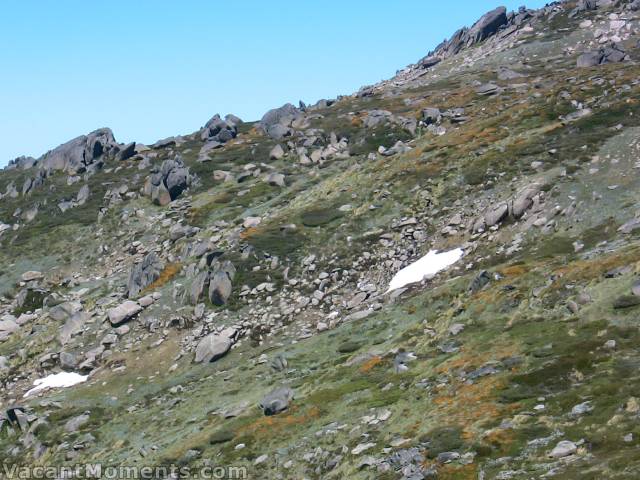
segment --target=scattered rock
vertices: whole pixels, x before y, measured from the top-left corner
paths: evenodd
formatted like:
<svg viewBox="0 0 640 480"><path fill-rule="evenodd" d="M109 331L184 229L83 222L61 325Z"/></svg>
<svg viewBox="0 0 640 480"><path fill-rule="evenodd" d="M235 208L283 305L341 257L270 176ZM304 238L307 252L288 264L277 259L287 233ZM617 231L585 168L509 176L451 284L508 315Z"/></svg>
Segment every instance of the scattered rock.
<svg viewBox="0 0 640 480"><path fill-rule="evenodd" d="M136 302L128 300L116 307L109 310L108 312L108 316L110 323L114 326L118 326L124 322L129 320L135 316L141 311L142 311L142 307Z"/></svg>
<svg viewBox="0 0 640 480"><path fill-rule="evenodd" d="M195 359L195 363L207 363L215 361L225 355L230 349L234 342L235 335L237 333L235 329L229 328L219 333L213 333L207 336L199 342L196 350Z"/></svg>
<svg viewBox="0 0 640 480"><path fill-rule="evenodd" d="M130 272L127 284L127 290L129 298L134 298L138 296L140 292L149 286L159 278L164 268L164 264L160 259L155 252L150 252L143 258L142 262L135 264L132 268Z"/></svg>
<svg viewBox="0 0 640 480"><path fill-rule="evenodd" d="M569 456L574 454L577 452L577 448L576 444L570 441L565 440L559 442L555 447L549 454L549 457L554 458L561 458Z"/></svg>
<svg viewBox="0 0 640 480"><path fill-rule="evenodd" d="M269 416L277 414L287 410L290 402L294 397L294 392L288 387L279 387L269 393L261 400L260 405L265 415Z"/></svg>

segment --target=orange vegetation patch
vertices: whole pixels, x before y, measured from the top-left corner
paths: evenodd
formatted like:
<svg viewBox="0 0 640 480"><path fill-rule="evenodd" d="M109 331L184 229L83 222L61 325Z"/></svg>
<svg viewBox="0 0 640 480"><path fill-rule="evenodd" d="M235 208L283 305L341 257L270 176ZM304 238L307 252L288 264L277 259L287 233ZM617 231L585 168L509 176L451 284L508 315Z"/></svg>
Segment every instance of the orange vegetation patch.
<svg viewBox="0 0 640 480"><path fill-rule="evenodd" d="M473 464L464 465L450 464L440 465L436 460L425 460L422 464L422 466L425 470L430 468L435 467L437 471L437 478L440 480L444 479L447 480L475 480L478 478L477 465Z"/></svg>
<svg viewBox="0 0 640 480"><path fill-rule="evenodd" d="M241 232L239 236L240 236L241 239L246 240L262 232L262 229L258 227L249 227Z"/></svg>
<svg viewBox="0 0 640 480"><path fill-rule="evenodd" d="M437 478L440 480L476 480L478 477L477 465L475 464L462 465L446 464L438 467L437 470L438 474Z"/></svg>
<svg viewBox="0 0 640 480"><path fill-rule="evenodd" d="M518 349L513 345L506 345L502 346L496 345L490 350L481 351L473 350L468 350L463 347L460 354L441 364L437 367L436 372L445 374L457 369L463 369L467 370L479 367L491 360L498 360L512 357L518 354Z"/></svg>
<svg viewBox="0 0 640 480"><path fill-rule="evenodd" d="M236 432L237 435L248 434L252 434L257 436L264 435L271 435L279 431L298 425L303 425L320 416L320 409L314 406L301 413L296 413L297 408L293 407L287 412L278 415L261 417L248 425L241 428Z"/></svg>
<svg viewBox="0 0 640 480"><path fill-rule="evenodd" d="M405 158L408 159L417 159L421 157L421 156L424 152L424 148L421 146L417 146L405 154Z"/></svg>
<svg viewBox="0 0 640 480"><path fill-rule="evenodd" d="M504 276L512 277L516 276L520 276L531 271L531 267L522 264L517 265L507 266L498 272Z"/></svg>
<svg viewBox="0 0 640 480"><path fill-rule="evenodd" d="M560 122L555 122L544 126L539 129L539 133L544 134L548 133L557 129L560 128L564 127L564 124Z"/></svg>
<svg viewBox="0 0 640 480"><path fill-rule="evenodd" d="M463 437L470 441L474 441L483 429L474 426L501 418L517 408L517 404L508 405L498 401L498 392L505 387L507 380L498 376L479 378L474 384L459 383L451 388L443 389L440 395L433 397L433 403L436 407L433 412L437 417L446 418L447 422L464 425ZM463 351L457 356L441 365L435 370L439 373L450 373L455 370L460 369L470 370L478 367L486 363L490 360L498 360L512 356L518 353L517 347L513 345L503 345L486 352L468 351Z"/></svg>
<svg viewBox="0 0 640 480"><path fill-rule="evenodd" d="M624 252L618 252L609 256L601 257L597 257L591 260L585 260L575 261L554 271L557 275L562 276L565 281L586 280L599 277L602 274L609 270L619 267L633 264L636 272L640 271L640 249L634 248Z"/></svg>
<svg viewBox="0 0 640 480"><path fill-rule="evenodd" d="M353 127L361 127L363 123L361 116L358 116L356 115L351 118L351 122L350 122Z"/></svg>
<svg viewBox="0 0 640 480"><path fill-rule="evenodd" d="M366 373L370 371L378 365L382 363L383 361L382 357L378 356L373 356L373 357L367 360L361 365L360 369L359 369L361 373Z"/></svg>
<svg viewBox="0 0 640 480"><path fill-rule="evenodd" d="M484 441L500 451L504 452L513 442L515 438L515 434L513 430L508 430L497 428L488 432L484 437Z"/></svg>
<svg viewBox="0 0 640 480"><path fill-rule="evenodd" d="M142 291L143 294L153 291L161 287L171 280L181 269L181 263L170 263L165 266L158 279L156 280Z"/></svg>
<svg viewBox="0 0 640 480"><path fill-rule="evenodd" d="M489 306L496 305L499 299L505 295L504 291L500 289L496 286L487 290L483 290L472 295L473 303L467 307L469 311L476 315L482 314Z"/></svg>
<svg viewBox="0 0 640 480"><path fill-rule="evenodd" d="M507 413L515 409L516 405L505 405L496 401L496 395L505 385L506 380L498 378L487 378L476 383L459 385L454 394L435 397L432 402L436 405L436 413L441 417L446 418L448 422L460 424L465 426L465 438L475 438L477 434L474 430L474 425L481 424L504 417Z"/></svg>

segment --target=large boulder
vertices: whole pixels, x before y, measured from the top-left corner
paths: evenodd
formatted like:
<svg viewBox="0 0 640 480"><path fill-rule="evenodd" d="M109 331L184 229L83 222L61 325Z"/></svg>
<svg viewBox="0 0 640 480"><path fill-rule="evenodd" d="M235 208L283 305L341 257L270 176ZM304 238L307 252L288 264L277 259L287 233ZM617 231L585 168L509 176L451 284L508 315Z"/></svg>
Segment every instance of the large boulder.
<svg viewBox="0 0 640 480"><path fill-rule="evenodd" d="M526 187L517 193L511 205L511 213L516 220L523 216L526 211L533 205L534 197L541 191L541 184L534 183Z"/></svg>
<svg viewBox="0 0 640 480"><path fill-rule="evenodd" d="M617 63L622 62L628 59L626 52L619 46L614 44L612 46L601 48L595 51L586 52L580 55L577 60L577 68L586 68L611 63Z"/></svg>
<svg viewBox="0 0 640 480"><path fill-rule="evenodd" d="M422 110L422 120L426 125L437 124L442 120L442 112L437 108L429 107Z"/></svg>
<svg viewBox="0 0 640 480"><path fill-rule="evenodd" d="M5 192L1 197L16 198L19 196L18 190L16 188L15 184L12 180L6 187Z"/></svg>
<svg viewBox="0 0 640 480"><path fill-rule="evenodd" d="M491 227L499 223L507 217L509 209L507 203L502 203L490 209L485 215L485 222L488 227Z"/></svg>
<svg viewBox="0 0 640 480"><path fill-rule="evenodd" d="M266 133L272 138L278 140L291 136L293 130L289 126L281 124L275 124L267 128Z"/></svg>
<svg viewBox="0 0 640 480"><path fill-rule="evenodd" d="M260 403L260 407L263 411L265 415L269 416L274 415L287 410L289 404L294 397L294 392L287 386L277 388L264 396Z"/></svg>
<svg viewBox="0 0 640 480"><path fill-rule="evenodd" d="M215 361L225 355L230 349L234 342L237 331L232 328L228 328L219 333L212 333L201 340L196 348L195 359L195 363L207 363Z"/></svg>
<svg viewBox="0 0 640 480"><path fill-rule="evenodd" d="M470 28L467 35L468 43L474 44L478 43L495 34L499 29L499 28L507 23L506 8L504 7L499 7L485 14Z"/></svg>
<svg viewBox="0 0 640 480"><path fill-rule="evenodd" d="M301 111L296 107L290 103L284 104L284 106L270 110L264 114L260 122L261 126L264 128L277 124L290 124L292 120L301 115Z"/></svg>
<svg viewBox="0 0 640 480"><path fill-rule="evenodd" d="M210 119L200 131L200 136L203 141L214 141L223 144L237 136L237 126L242 121L237 117L228 115L224 121L217 113L215 116Z"/></svg>
<svg viewBox="0 0 640 480"><path fill-rule="evenodd" d="M531 208L540 201L540 194L543 187L543 183L539 183L535 182L528 185L518 191L513 198L505 202L499 202L490 206L484 214L477 218L472 227L472 231L477 233L482 232L487 228L497 225L504 221L509 217L514 220L518 220Z"/></svg>
<svg viewBox="0 0 640 480"><path fill-rule="evenodd" d="M29 177L30 178L25 179L25 181L23 184L22 191L22 195L24 196L28 194L31 190L33 185L33 179Z"/></svg>
<svg viewBox="0 0 640 480"><path fill-rule="evenodd" d="M219 306L226 304L230 296L232 289L232 283L227 273L222 271L216 271L212 276L210 280L209 293L209 297L212 303Z"/></svg>
<svg viewBox="0 0 640 480"><path fill-rule="evenodd" d="M285 156L285 151L281 145L277 143L271 150L269 156L270 160L278 160Z"/></svg>
<svg viewBox="0 0 640 480"><path fill-rule="evenodd" d="M289 102L283 106L275 109L269 110L262 118L260 122L260 127L266 134L275 139L280 139L291 134L291 130L290 127L293 121L298 118L304 113Z"/></svg>
<svg viewBox="0 0 640 480"><path fill-rule="evenodd" d="M580 55L577 60L577 68L586 68L596 66L600 64L602 57L599 51L593 52L587 52Z"/></svg>
<svg viewBox="0 0 640 480"><path fill-rule="evenodd" d="M69 318L77 312L79 312L82 308L81 302L64 302L52 306L49 311L49 317L56 321L63 321Z"/></svg>
<svg viewBox="0 0 640 480"><path fill-rule="evenodd" d="M576 8L573 13L579 13L579 12L595 10L598 8L597 1L598 0L579 0L577 4Z"/></svg>
<svg viewBox="0 0 640 480"><path fill-rule="evenodd" d="M15 319L10 316L5 316L0 319L0 341L5 339L21 327L16 323Z"/></svg>
<svg viewBox="0 0 640 480"><path fill-rule="evenodd" d="M134 298L138 296L140 292L157 280L164 268L164 264L160 259L155 252L149 252L141 262L134 265L131 269L127 284L127 290L129 298Z"/></svg>
<svg viewBox="0 0 640 480"><path fill-rule="evenodd" d="M38 160L32 157L26 156L20 156L15 159L10 161L6 168L7 170L14 169L25 170L33 167L38 164Z"/></svg>
<svg viewBox="0 0 640 480"><path fill-rule="evenodd" d="M67 421L64 426L64 430L70 433L78 431L84 425L89 422L90 418L90 414L86 412L73 418L72 418Z"/></svg>
<svg viewBox="0 0 640 480"><path fill-rule="evenodd" d="M235 275L236 271L233 265L228 260L217 267L211 275L209 282L209 297L211 302L215 305L221 306L226 304L231 294L232 288L232 281Z"/></svg>
<svg viewBox="0 0 640 480"><path fill-rule="evenodd" d="M45 276L41 273L43 272L35 271L25 271L21 276L21 280L25 282L28 282L36 280L42 280Z"/></svg>
<svg viewBox="0 0 640 480"><path fill-rule="evenodd" d="M124 323L132 318L142 311L142 307L136 302L128 300L117 306L113 308L108 311L108 316L110 323L114 326L118 326Z"/></svg>
<svg viewBox="0 0 640 480"><path fill-rule="evenodd" d="M46 153L41 160L42 168L49 172L61 170L70 174L78 174L86 172L88 168L97 162L103 155L119 151L119 147L115 139L111 130L107 128L103 128L90 133L90 134L80 136Z"/></svg>
<svg viewBox="0 0 640 480"><path fill-rule="evenodd" d="M437 64L444 59L448 58L457 54L464 49L470 47L487 39L494 35L502 28L509 24L509 17L515 23L524 21L522 20L528 16L526 9L518 13L517 20L515 15L507 16L505 7L499 7L484 14L479 20L475 22L471 28L463 28L456 31L449 40L444 41L418 63L424 68L429 68Z"/></svg>
<svg viewBox="0 0 640 480"><path fill-rule="evenodd" d="M76 201L77 205L84 205L89 198L90 194L90 190L88 184L84 184L80 189L76 197Z"/></svg>
<svg viewBox="0 0 640 480"><path fill-rule="evenodd" d="M169 172L165 180L165 184L170 196L172 200L180 196L181 193L186 189L189 184L190 177L188 168L176 167Z"/></svg>
<svg viewBox="0 0 640 480"><path fill-rule="evenodd" d="M270 185L273 186L284 187L286 186L285 179L285 175L276 172L272 172L265 177L265 181Z"/></svg>
<svg viewBox="0 0 640 480"><path fill-rule="evenodd" d="M73 336L82 331L83 327L90 318L89 314L83 311L75 312L71 317L68 318L58 334L58 340L62 346L70 341Z"/></svg>
<svg viewBox="0 0 640 480"><path fill-rule="evenodd" d="M193 178L190 173L189 168L185 166L181 158L178 156L172 160L169 159L164 161L159 169L154 172L147 178L144 189L144 193L149 196L154 203L162 206L166 205L177 198L191 185Z"/></svg>
<svg viewBox="0 0 640 480"><path fill-rule="evenodd" d="M136 142L131 142L120 149L116 156L116 160L121 161L127 160L128 159L134 156L136 152Z"/></svg>
<svg viewBox="0 0 640 480"><path fill-rule="evenodd" d="M209 280L209 272L207 271L198 273L192 282L189 292L189 297L193 305L197 305L205 290L207 284Z"/></svg>

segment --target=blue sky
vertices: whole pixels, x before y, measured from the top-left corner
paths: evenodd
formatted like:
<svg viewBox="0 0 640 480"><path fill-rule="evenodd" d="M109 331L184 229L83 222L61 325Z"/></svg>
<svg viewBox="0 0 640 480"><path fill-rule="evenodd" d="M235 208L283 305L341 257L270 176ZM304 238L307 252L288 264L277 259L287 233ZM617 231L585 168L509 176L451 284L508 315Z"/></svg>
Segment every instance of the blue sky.
<svg viewBox="0 0 640 480"><path fill-rule="evenodd" d="M288 1L147 0L98 2L74 0L4 0L0 5L0 166L21 154L36 156L74 137L104 126L112 128L118 141L151 143L166 136L194 132L215 113L233 113L247 120L259 119L266 110L288 102L312 102L354 92L361 86L392 76L396 70L416 61L461 26L472 24L481 14L501 4L512 10L521 5L522 1L459 0L444 2L414 0ZM531 0L525 5L535 9L547 2Z"/></svg>

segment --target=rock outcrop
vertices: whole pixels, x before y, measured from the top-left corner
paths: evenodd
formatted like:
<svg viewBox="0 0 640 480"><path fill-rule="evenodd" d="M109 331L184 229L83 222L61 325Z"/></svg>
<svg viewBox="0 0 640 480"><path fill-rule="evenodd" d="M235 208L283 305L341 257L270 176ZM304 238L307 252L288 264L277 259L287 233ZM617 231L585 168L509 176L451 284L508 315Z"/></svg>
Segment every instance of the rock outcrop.
<svg viewBox="0 0 640 480"><path fill-rule="evenodd" d="M157 170L148 177L144 189L144 193L149 196L155 204L163 206L178 198L192 183L193 179L188 167L185 166L183 161L179 156L172 160L165 160L162 164L159 170Z"/></svg>
<svg viewBox="0 0 640 480"><path fill-rule="evenodd" d="M625 61L629 58L625 51L619 46L615 44L609 47L603 47L598 50L584 53L579 56L577 60L577 67L581 68L590 67L611 63L617 63Z"/></svg>
<svg viewBox="0 0 640 480"><path fill-rule="evenodd" d="M197 346L194 361L197 363L206 363L215 361L225 355L230 349L234 342L237 332L234 328L228 328L221 332L217 333L213 333L207 336L200 341Z"/></svg>
<svg viewBox="0 0 640 480"><path fill-rule="evenodd" d="M150 252L143 258L142 262L135 264L132 268L130 272L127 284L127 293L130 298L135 298L147 287L158 279L164 267L163 263L155 252Z"/></svg>
<svg viewBox="0 0 640 480"><path fill-rule="evenodd" d="M101 168L103 164L102 158L106 155L117 153L120 148L115 139L111 130L107 128L103 128L82 136L76 138L58 147L44 155L39 163L43 169L49 172L56 171L62 171L69 174L82 174L90 169L95 170Z"/></svg>
<svg viewBox="0 0 640 480"><path fill-rule="evenodd" d="M269 136L274 139L279 140L292 134L291 126L293 121L303 115L300 109L289 103L281 107L271 110L264 114L260 122L260 128Z"/></svg>
<svg viewBox="0 0 640 480"><path fill-rule="evenodd" d="M454 33L450 39L440 44L434 51L420 61L421 65L426 68L433 66L442 60L455 55L465 49L483 41L497 33L500 28L505 26L508 22L506 8L504 7L498 7L482 16L471 28L463 28Z"/></svg>

